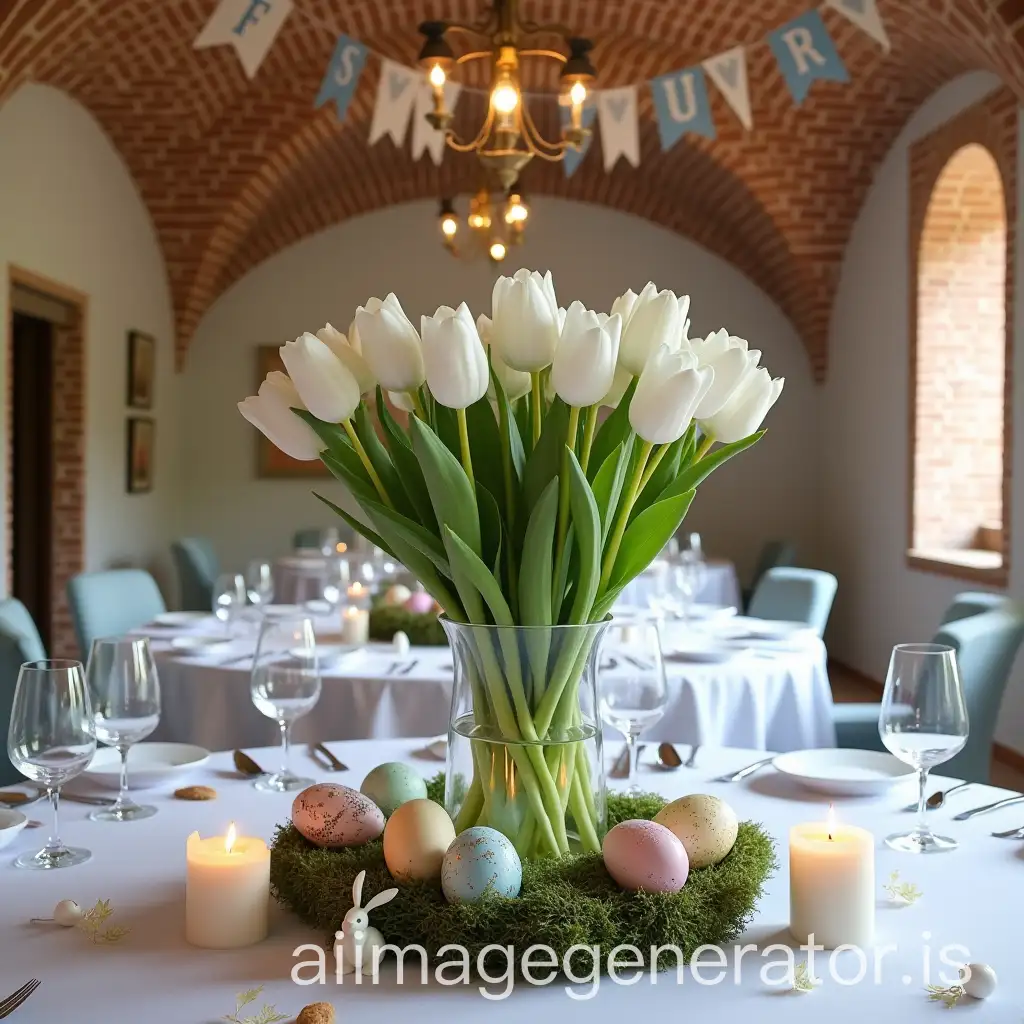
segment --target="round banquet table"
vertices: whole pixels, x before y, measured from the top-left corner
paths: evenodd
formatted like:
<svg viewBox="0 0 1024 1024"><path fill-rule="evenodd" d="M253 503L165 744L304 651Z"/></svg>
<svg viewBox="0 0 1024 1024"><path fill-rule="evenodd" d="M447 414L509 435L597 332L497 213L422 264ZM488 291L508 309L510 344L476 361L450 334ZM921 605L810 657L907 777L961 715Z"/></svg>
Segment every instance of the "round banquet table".
<svg viewBox="0 0 1024 1024"><path fill-rule="evenodd" d="M759 644L718 665L666 660L669 699L663 719L644 733L644 740L678 739L682 742L783 750L835 745L825 647L815 636L787 645ZM447 732L453 679L452 656L448 647L415 647L402 657L383 644L322 661L322 694L314 712L294 724L293 737L296 742L437 735ZM197 743L210 749L245 748L273 743L279 733L276 723L260 714L250 700L249 679L255 635L247 635L210 651L182 653L169 647L170 630L149 630L157 660L163 694L161 723L150 739ZM192 631L211 635L224 628L212 619ZM328 619L318 622L325 635L337 627Z"/></svg>
<svg viewBox="0 0 1024 1024"><path fill-rule="evenodd" d="M489 986L490 1002L479 993L480 980L448 987L437 983L431 963L428 984L422 987L415 957L407 958L404 983L399 987L394 961L383 966L377 983L334 980L332 956L325 985L299 986L290 979L293 964L312 959L309 949L293 955L300 943L322 944L325 937L274 904L269 937L257 946L224 952L191 948L183 939L185 844L190 832L221 836L232 819L243 834L271 840L276 826L288 819L290 796L262 793L232 771L229 754L215 755L187 781L215 787L218 799L200 804L173 800L169 792L178 782L140 794L159 808L153 818L127 824L89 822L87 806L62 804L62 838L91 850L94 858L84 865L57 872L20 871L11 866L15 855L42 845L44 830L25 830L1 853L0 998L36 977L42 986L12 1017L19 1024L102 1024L143 1019L149 1024L211 1024L234 1011L236 993L264 986L249 1013L270 1002L291 1020L306 1003L330 1000L341 1023L415 1018L417 1024L467 1024L485 1019L491 1024L517 1024L526 1017L575 1024L612 1024L624 1020L755 1020L761 1024L822 1021L855 1024L870 1019L915 1024L938 1020L945 1011L924 993L926 949L931 981L953 970L938 960L944 948L952 960L989 962L999 974L999 991L984 1005L967 1002L956 1011L986 1024L1019 1023L1024 987L1019 961L1020 844L989 837L1021 821L1020 807L1005 808L964 822L951 822L952 809L935 813L935 823L960 840L961 850L940 856L912 857L887 850L881 837L909 823L903 808L913 783L876 798L835 798L841 820L867 828L876 836L877 933L866 981L842 985L859 971L860 957L853 949L835 954L832 971L827 954L817 954L815 973L824 983L806 996L789 992L780 965L763 980L762 965L785 962L777 942L790 945L786 836L793 823L821 820L826 796L805 791L767 769L737 784L710 781L759 757L756 751L704 748L694 769L667 774L642 765L641 783L670 799L697 790L727 798L741 818L760 822L776 840L781 860L746 931L723 954L706 956L700 984L689 968L655 975L622 973L619 985L607 977L575 987L559 976L545 987L516 984L503 999L504 982ZM328 774L296 752L311 777L357 786L370 768L386 760L404 760L428 778L444 765L419 755L422 740L333 744L350 771ZM30 917L47 916L61 898L73 898L85 907L109 898L116 923L132 930L116 945L94 946L79 931L29 924ZM896 907L887 901L881 886L895 869L925 894L914 906ZM1009 795L1004 791L978 785L952 798L958 811ZM70 791L89 791L87 776L72 782ZM272 762L272 750L256 750L257 760ZM48 813L40 802L31 813L44 819Z"/></svg>

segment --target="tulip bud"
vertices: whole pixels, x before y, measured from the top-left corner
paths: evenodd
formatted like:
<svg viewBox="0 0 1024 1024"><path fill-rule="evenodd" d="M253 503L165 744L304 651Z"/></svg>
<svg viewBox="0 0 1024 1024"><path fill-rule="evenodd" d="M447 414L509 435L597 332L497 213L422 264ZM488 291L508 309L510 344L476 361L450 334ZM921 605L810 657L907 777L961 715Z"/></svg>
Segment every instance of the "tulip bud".
<svg viewBox="0 0 1024 1024"><path fill-rule="evenodd" d="M615 299L611 307L611 314L619 314L623 323L623 330L628 323L639 296L629 288L627 291Z"/></svg>
<svg viewBox="0 0 1024 1024"><path fill-rule="evenodd" d="M702 401L696 415L697 420L705 420L720 411L737 389L755 372L761 353L757 350L748 351L747 342L743 339L730 336L725 329L721 329L702 340L694 340L691 346L700 366L711 366L715 371L714 383Z"/></svg>
<svg viewBox="0 0 1024 1024"><path fill-rule="evenodd" d="M393 391L413 391L426 379L420 339L393 292L382 301L373 297L357 309L354 320L364 356L374 375L385 389Z"/></svg>
<svg viewBox="0 0 1024 1024"><path fill-rule="evenodd" d="M328 322L324 327L316 332L316 336L329 347L334 354L348 369L356 379L361 394L365 395L374 391L376 387L376 380L368 364L354 345Z"/></svg>
<svg viewBox="0 0 1024 1024"><path fill-rule="evenodd" d="M649 358L662 344L673 348L678 344L683 320L680 316L680 307L683 300L688 304L688 297L678 298L670 291L659 291L653 283L649 283L637 298L627 324L622 333L619 358L620 364L634 376L640 376Z"/></svg>
<svg viewBox="0 0 1024 1024"><path fill-rule="evenodd" d="M392 404L397 408L407 413L415 413L415 408L414 403L410 400L407 394L402 392L393 392L389 391L387 394Z"/></svg>
<svg viewBox="0 0 1024 1024"><path fill-rule="evenodd" d="M486 395L489 378L487 359L475 324L466 304L462 303L456 311L447 306L440 306L432 317L423 316L421 320L421 334L427 384L436 401L449 408L464 409Z"/></svg>
<svg viewBox="0 0 1024 1024"><path fill-rule="evenodd" d="M327 422L338 423L351 417L360 400L359 385L353 375L324 342L308 332L280 347L280 354L288 373L306 408L316 417Z"/></svg>
<svg viewBox="0 0 1024 1024"><path fill-rule="evenodd" d="M653 444L666 444L679 440L689 427L698 404L713 382L714 372L711 368L698 369L693 355L688 350L678 351L664 344L652 355L639 378L629 409L629 419L632 427L640 437Z"/></svg>
<svg viewBox="0 0 1024 1024"><path fill-rule="evenodd" d="M542 277L539 273L521 269L512 277L500 277L495 284L492 299L492 342L498 354L507 365L522 372L537 372L552 363L559 336L558 308L550 271Z"/></svg>
<svg viewBox="0 0 1024 1024"><path fill-rule="evenodd" d="M324 446L315 432L307 423L291 410L298 408L305 408L294 385L287 375L279 371L272 371L260 385L257 396L249 396L237 405L243 417L256 427L278 448L292 458L304 461L316 460Z"/></svg>
<svg viewBox="0 0 1024 1024"><path fill-rule="evenodd" d="M580 301L574 301L568 309L558 347L555 353L550 380L555 391L569 406L584 407L600 402L611 387L616 367L621 331L621 317L617 314L610 317L587 310Z"/></svg>
<svg viewBox="0 0 1024 1024"><path fill-rule="evenodd" d="M736 389L722 408L715 414L700 422L701 429L706 434L723 443L730 443L748 436L759 428L766 415L781 393L785 378L772 379L766 369L758 368L748 375Z"/></svg>
<svg viewBox="0 0 1024 1024"><path fill-rule="evenodd" d="M503 389L509 402L513 401L529 393L531 386L530 374L510 368L502 359L492 344L492 320L481 313L476 322L478 333L484 346L489 349L491 366ZM494 399L493 388L489 383L489 392Z"/></svg>

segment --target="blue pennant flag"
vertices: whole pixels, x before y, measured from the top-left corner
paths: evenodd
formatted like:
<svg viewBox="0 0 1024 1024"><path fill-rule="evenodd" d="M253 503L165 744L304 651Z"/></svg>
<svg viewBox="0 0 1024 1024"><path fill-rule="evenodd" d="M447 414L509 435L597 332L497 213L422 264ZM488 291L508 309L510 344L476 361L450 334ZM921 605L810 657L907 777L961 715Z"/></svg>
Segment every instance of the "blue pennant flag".
<svg viewBox="0 0 1024 1024"><path fill-rule="evenodd" d="M688 131L715 140L716 132L710 109L704 73L700 67L692 67L653 79L649 82L653 97L662 149L667 151Z"/></svg>
<svg viewBox="0 0 1024 1024"><path fill-rule="evenodd" d="M825 25L817 10L812 10L782 26L768 36L768 41L795 102L800 105L806 97L812 82L819 79L841 82L848 82L848 73L828 33Z"/></svg>
<svg viewBox="0 0 1024 1024"><path fill-rule="evenodd" d="M347 108L353 96L366 60L367 48L361 43L345 35L340 35L333 55L322 82L315 104L317 109L332 99L335 103L339 120L345 120Z"/></svg>
<svg viewBox="0 0 1024 1024"><path fill-rule="evenodd" d="M565 177L570 178L575 172L586 155L588 151L593 138L592 127L597 112L595 106L588 103L582 110L582 124L584 128L591 129L591 133L586 135L579 150L570 146L566 148L563 163ZM570 126L572 114L570 106L559 106L561 124L563 128Z"/></svg>

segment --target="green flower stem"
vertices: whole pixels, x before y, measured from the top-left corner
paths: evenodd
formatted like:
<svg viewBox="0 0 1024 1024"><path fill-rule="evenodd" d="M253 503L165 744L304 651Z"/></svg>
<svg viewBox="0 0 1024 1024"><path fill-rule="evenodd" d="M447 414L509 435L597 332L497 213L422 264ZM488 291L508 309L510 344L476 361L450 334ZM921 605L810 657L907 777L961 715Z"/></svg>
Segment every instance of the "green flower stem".
<svg viewBox="0 0 1024 1024"><path fill-rule="evenodd" d="M380 497L383 503L389 508L393 507L392 503L382 482L366 452L360 440L350 419L346 419L341 422L357 454Z"/></svg>
<svg viewBox="0 0 1024 1024"><path fill-rule="evenodd" d="M428 422L428 417L423 403L419 395L418 390L415 389L404 392L413 405L415 413L421 421Z"/></svg>
<svg viewBox="0 0 1024 1024"><path fill-rule="evenodd" d="M475 770L473 779L454 823L456 834L460 833L475 824L479 818L484 808L484 798L478 774Z"/></svg>
<svg viewBox="0 0 1024 1024"><path fill-rule="evenodd" d="M601 843L596 831L595 823L592 819L584 797L584 789L578 772L573 777L570 798L570 802L579 833L582 846L588 852L601 852Z"/></svg>
<svg viewBox="0 0 1024 1024"><path fill-rule="evenodd" d="M542 424L542 405L543 399L541 377L541 371L530 373L531 381L531 398L532 432L533 445L536 446L541 434Z"/></svg>
<svg viewBox="0 0 1024 1024"><path fill-rule="evenodd" d="M583 474L587 473L589 461L596 429L598 415L600 407L599 403L589 407L586 414L580 457L580 464Z"/></svg>
<svg viewBox="0 0 1024 1024"><path fill-rule="evenodd" d="M620 505L616 524L605 555L598 591L599 595L607 589L621 542L625 532L631 510L640 492L640 486L646 466L655 445L645 440L640 447L638 460L633 474Z"/></svg>
<svg viewBox="0 0 1024 1024"><path fill-rule="evenodd" d="M665 454L671 446L666 444L661 446L655 451L650 459L642 477L637 494L642 494Z"/></svg>
<svg viewBox="0 0 1024 1024"><path fill-rule="evenodd" d="M475 484L465 408L458 408L456 412L458 425L462 465L475 492Z"/></svg>
<svg viewBox="0 0 1024 1024"><path fill-rule="evenodd" d="M509 426L506 402L499 402L498 407L499 430L503 481L504 485L506 512L506 525L510 534L515 536L516 506L515 483L509 437ZM508 593L513 614L518 622L518 571L513 544L503 544L508 576Z"/></svg>
<svg viewBox="0 0 1024 1024"><path fill-rule="evenodd" d="M697 449L695 461L699 461L708 452L715 442L715 438L711 435L707 434L702 439Z"/></svg>
<svg viewBox="0 0 1024 1024"><path fill-rule="evenodd" d="M561 565L569 523L570 483L570 463L569 450L575 451L580 414L580 407L570 406L565 445L562 456L562 469L559 480L559 492L557 522L558 522L553 578L556 582L560 577L562 565ZM553 613L557 617L562 595L553 595Z"/></svg>

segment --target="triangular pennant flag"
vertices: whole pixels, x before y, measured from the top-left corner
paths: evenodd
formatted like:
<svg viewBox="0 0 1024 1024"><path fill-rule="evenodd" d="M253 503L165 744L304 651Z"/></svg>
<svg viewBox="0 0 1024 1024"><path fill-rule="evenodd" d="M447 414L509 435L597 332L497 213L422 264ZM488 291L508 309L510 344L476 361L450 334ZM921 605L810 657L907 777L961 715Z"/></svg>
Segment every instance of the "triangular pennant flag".
<svg viewBox="0 0 1024 1024"><path fill-rule="evenodd" d="M248 78L254 78L265 56L292 9L292 0L221 0L193 44L194 50L228 44L234 48Z"/></svg>
<svg viewBox="0 0 1024 1024"><path fill-rule="evenodd" d="M418 86L414 108L411 153L413 159L418 160L425 151L429 152L434 164L441 165L445 148L445 134L433 127L427 119L427 115L433 108L433 87L425 81ZM447 81L444 86L445 107L450 112L454 112L461 88L458 83Z"/></svg>
<svg viewBox="0 0 1024 1024"><path fill-rule="evenodd" d="M421 72L396 63L383 58L375 105L369 133L369 143L374 144L387 133L399 147L403 144L417 95L417 86L421 79Z"/></svg>
<svg viewBox="0 0 1024 1024"><path fill-rule="evenodd" d="M825 5L837 11L846 17L855 25L882 45L886 52L890 51L891 45L879 12L876 0L825 0Z"/></svg>
<svg viewBox="0 0 1024 1024"><path fill-rule="evenodd" d="M818 11L811 10L787 23L768 35L768 42L796 104L801 104L808 94L811 84L817 80L848 82L849 75Z"/></svg>
<svg viewBox="0 0 1024 1024"><path fill-rule="evenodd" d="M620 156L624 156L635 167L639 165L640 155L637 109L637 87L632 85L610 90L602 90L597 93L597 105L605 170L610 171Z"/></svg>
<svg viewBox="0 0 1024 1024"><path fill-rule="evenodd" d="M582 124L584 128L591 130L585 136L579 150L571 146L565 149L562 163L566 179L570 178L575 172L586 155L593 139L592 126L597 114L597 108L588 102L582 109ZM560 121L563 128L568 127L572 121L572 111L568 105L559 105Z"/></svg>
<svg viewBox="0 0 1024 1024"><path fill-rule="evenodd" d="M367 49L363 44L345 35L340 35L330 63L322 81L314 106L318 108L331 100L335 102L338 118L343 121L346 115L348 106L357 87L367 54Z"/></svg>
<svg viewBox="0 0 1024 1024"><path fill-rule="evenodd" d="M745 49L742 45L723 52L703 62L702 66L746 129L751 130L753 125L749 89Z"/></svg>
<svg viewBox="0 0 1024 1024"><path fill-rule="evenodd" d="M657 78L649 82L654 103L662 149L667 150L688 132L715 139L716 132L709 105L703 71L699 66L674 72Z"/></svg>

